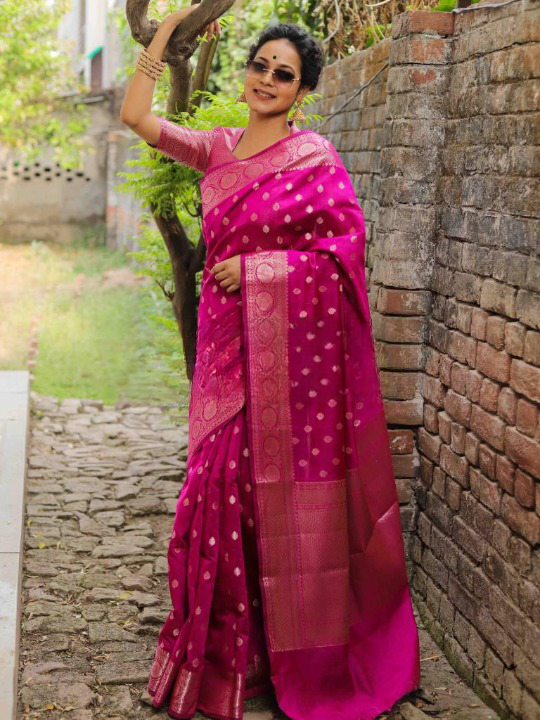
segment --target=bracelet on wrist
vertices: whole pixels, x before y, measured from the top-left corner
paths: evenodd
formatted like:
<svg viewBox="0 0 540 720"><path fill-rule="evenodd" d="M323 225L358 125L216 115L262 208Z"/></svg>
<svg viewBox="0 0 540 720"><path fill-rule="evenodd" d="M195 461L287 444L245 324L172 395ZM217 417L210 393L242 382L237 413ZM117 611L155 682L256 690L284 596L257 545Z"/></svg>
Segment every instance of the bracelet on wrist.
<svg viewBox="0 0 540 720"><path fill-rule="evenodd" d="M149 53L147 48L143 48L140 52L137 58L136 67L148 76L155 80L159 79L165 70L166 63L156 58Z"/></svg>

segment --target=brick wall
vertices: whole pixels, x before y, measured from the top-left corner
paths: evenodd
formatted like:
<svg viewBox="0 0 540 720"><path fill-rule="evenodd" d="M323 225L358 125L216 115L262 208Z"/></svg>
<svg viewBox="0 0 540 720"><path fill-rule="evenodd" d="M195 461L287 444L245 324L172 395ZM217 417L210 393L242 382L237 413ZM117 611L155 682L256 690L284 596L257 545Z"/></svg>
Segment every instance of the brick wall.
<svg viewBox="0 0 540 720"><path fill-rule="evenodd" d="M326 68L319 91L325 95L316 109L326 115L338 108L388 60L388 65L374 83L320 129L337 147L352 176L365 215L368 232L368 276L375 337L408 549L408 565L415 602L425 623L458 672L502 718L540 719L540 305L539 141L540 3L523 0L502 6L454 13L406 12L394 20L392 38Z"/></svg>

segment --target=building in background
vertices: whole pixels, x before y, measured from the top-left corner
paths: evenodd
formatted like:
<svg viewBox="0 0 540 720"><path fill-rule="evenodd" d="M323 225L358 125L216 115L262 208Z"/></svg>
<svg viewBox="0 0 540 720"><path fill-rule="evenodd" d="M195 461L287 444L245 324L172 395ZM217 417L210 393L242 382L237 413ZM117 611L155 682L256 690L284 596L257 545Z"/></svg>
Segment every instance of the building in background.
<svg viewBox="0 0 540 720"><path fill-rule="evenodd" d="M127 0L72 0L71 8L63 18L59 28L59 37L68 43L72 56L73 63L77 70L80 80L86 84L91 91L113 88L118 82L118 72L122 65L121 43L113 19L114 12L124 12Z"/></svg>

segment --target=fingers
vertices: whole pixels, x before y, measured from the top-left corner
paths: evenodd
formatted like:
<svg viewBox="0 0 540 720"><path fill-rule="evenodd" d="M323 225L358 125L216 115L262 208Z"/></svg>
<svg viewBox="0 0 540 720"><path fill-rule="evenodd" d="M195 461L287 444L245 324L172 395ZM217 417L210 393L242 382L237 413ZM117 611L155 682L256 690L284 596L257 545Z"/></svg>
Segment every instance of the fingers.
<svg viewBox="0 0 540 720"><path fill-rule="evenodd" d="M220 282L220 286L227 290L227 292L232 292L240 288L240 285L234 280L230 277L228 277L224 279L224 280Z"/></svg>
<svg viewBox="0 0 540 720"><path fill-rule="evenodd" d="M207 38L208 39L215 35L218 36L221 34L221 27L219 21L217 19L208 24L206 32Z"/></svg>

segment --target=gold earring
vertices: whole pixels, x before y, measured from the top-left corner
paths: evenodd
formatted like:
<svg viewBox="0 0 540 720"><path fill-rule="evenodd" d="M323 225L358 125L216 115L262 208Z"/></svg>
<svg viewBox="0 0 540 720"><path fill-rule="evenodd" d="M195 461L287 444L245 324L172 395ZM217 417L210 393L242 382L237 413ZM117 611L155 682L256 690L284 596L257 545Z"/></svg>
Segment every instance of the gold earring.
<svg viewBox="0 0 540 720"><path fill-rule="evenodd" d="M245 92L243 91L237 96L236 101L237 103L242 102L246 102L246 99Z"/></svg>
<svg viewBox="0 0 540 720"><path fill-rule="evenodd" d="M300 103L297 103L297 106L292 116L291 115L291 120L296 121L305 121L306 119L305 115L301 109L301 105L303 102L303 98Z"/></svg>

